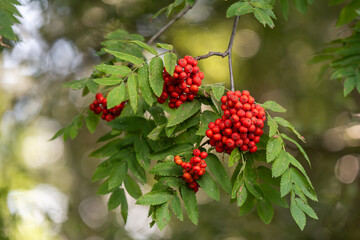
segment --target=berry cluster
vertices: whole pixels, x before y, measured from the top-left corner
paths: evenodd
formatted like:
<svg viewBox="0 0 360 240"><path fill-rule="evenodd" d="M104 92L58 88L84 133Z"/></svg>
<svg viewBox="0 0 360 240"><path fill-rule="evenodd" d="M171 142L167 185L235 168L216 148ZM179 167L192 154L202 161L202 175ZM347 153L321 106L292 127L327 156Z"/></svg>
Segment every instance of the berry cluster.
<svg viewBox="0 0 360 240"><path fill-rule="evenodd" d="M110 109L107 109L107 98L106 98L100 93L98 93L97 92L95 101L89 105L89 109L93 111L96 114L102 114L101 117L104 120L109 121L107 122L114 120L115 117L119 116L122 111L124 107L126 102L122 102L122 103Z"/></svg>
<svg viewBox="0 0 360 240"><path fill-rule="evenodd" d="M208 126L210 128L206 131L206 135L210 138L210 145L215 147L217 152L224 152L230 154L234 148L239 147L243 152L248 150L252 153L257 151L256 143L260 142L260 137L263 133L264 122L266 119L265 111L263 107L255 103L255 99L250 95L249 91L246 90L242 91L228 91L226 95L221 98L222 103L221 108L224 112L222 117L214 122L210 122Z"/></svg>
<svg viewBox="0 0 360 240"><path fill-rule="evenodd" d="M199 186L195 180L199 179L199 177L205 173L205 169L207 165L204 159L209 155L205 152L201 152L198 148L193 151L194 158L193 156L190 160L190 162L186 162L182 161L181 157L177 155L174 158L175 163L183 168L184 168L182 177L188 184L189 182L189 187L192 188L196 193L198 190Z"/></svg>
<svg viewBox="0 0 360 240"><path fill-rule="evenodd" d="M168 97L170 97L169 102L169 108L178 108L183 102L188 101L192 101L196 95L199 87L202 83L204 76L203 72L200 73L197 60L190 56L186 56L180 59L175 67L175 70L172 77L164 68L163 76L164 82L163 91L161 95L157 100L161 104L165 102Z"/></svg>

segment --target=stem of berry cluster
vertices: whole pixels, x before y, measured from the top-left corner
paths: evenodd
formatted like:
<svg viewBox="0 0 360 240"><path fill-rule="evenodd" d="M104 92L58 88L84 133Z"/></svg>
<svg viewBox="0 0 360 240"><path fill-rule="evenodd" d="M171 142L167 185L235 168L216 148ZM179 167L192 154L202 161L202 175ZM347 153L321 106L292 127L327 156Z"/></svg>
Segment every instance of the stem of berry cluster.
<svg viewBox="0 0 360 240"><path fill-rule="evenodd" d="M232 32L229 42L228 47L226 51L222 53L223 52L215 52L211 51L207 54L196 57L194 58L197 60L205 59L210 57L213 56L220 56L224 58L224 57L228 56L229 67L230 79L230 86L232 91L234 91L234 80L233 76L232 59L232 49L235 36L238 23L240 16L236 16L235 20L233 25Z"/></svg>
<svg viewBox="0 0 360 240"><path fill-rule="evenodd" d="M195 0L194 3L194 4L186 6L182 11L181 11L171 20L155 34L151 37L147 43L148 44L150 45L151 44L165 31L175 22L188 12L191 8L192 9L195 4L196 4L197 0Z"/></svg>

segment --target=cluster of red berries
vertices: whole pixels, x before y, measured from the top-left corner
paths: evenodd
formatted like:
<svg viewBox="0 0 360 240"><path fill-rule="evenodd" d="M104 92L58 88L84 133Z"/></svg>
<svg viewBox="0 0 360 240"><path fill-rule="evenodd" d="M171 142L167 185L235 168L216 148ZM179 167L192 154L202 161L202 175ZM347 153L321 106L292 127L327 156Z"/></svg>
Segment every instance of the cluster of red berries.
<svg viewBox="0 0 360 240"><path fill-rule="evenodd" d="M221 98L222 103L221 108L224 112L222 117L214 122L210 122L208 126L210 128L206 131L206 135L210 138L210 145L215 147L217 152L224 152L230 154L234 148L239 147L243 152L248 150L252 153L257 151L256 143L260 142L260 137L263 133L264 124L266 117L264 108L257 104L255 104L255 99L250 95L249 91L246 90L242 91L228 91L226 95Z"/></svg>
<svg viewBox="0 0 360 240"><path fill-rule="evenodd" d="M164 82L163 91L160 97L157 98L157 101L161 104L165 102L168 97L170 97L169 102L169 108L178 108L183 102L188 101L192 101L196 95L199 87L202 83L204 76L203 72L200 73L197 60L190 56L186 56L180 59L175 67L175 70L172 77L164 68L163 76Z"/></svg>
<svg viewBox="0 0 360 240"><path fill-rule="evenodd" d="M202 152L198 149L193 150L193 151L194 158L193 156L190 160L190 162L186 162L182 161L181 157L177 155L174 158L175 163L183 168L184 168L182 178L188 183L190 188L192 188L196 193L198 190L199 186L196 181L201 175L205 174L205 169L207 165L204 159L209 155L205 152Z"/></svg>
<svg viewBox="0 0 360 240"><path fill-rule="evenodd" d="M110 109L107 109L107 98L106 98L100 93L98 93L97 92L95 101L89 105L89 109L93 111L96 114L102 114L101 117L104 120L109 121L107 122L114 120L115 117L119 116L122 111L124 107L126 102L122 102L122 103Z"/></svg>

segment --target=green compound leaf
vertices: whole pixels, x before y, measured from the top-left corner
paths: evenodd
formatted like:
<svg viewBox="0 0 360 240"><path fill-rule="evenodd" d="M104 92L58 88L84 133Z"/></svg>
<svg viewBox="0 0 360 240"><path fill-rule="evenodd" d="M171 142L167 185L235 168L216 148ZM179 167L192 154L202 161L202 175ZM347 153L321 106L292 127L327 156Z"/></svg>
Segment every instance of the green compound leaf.
<svg viewBox="0 0 360 240"><path fill-rule="evenodd" d="M124 184L126 189L130 196L131 196L135 199L138 199L142 194L142 192L139 186L135 180L129 175L127 174L124 180Z"/></svg>
<svg viewBox="0 0 360 240"><path fill-rule="evenodd" d="M121 83L121 85L117 87L110 91L107 97L107 106L109 109L114 107L122 102L125 98L126 92L126 88L124 83Z"/></svg>
<svg viewBox="0 0 360 240"><path fill-rule="evenodd" d="M83 78L79 80L76 80L72 81L62 84L63 87L68 87L74 90L78 90L83 88L85 87L88 80L88 78Z"/></svg>
<svg viewBox="0 0 360 240"><path fill-rule="evenodd" d="M148 170L151 162L150 155L150 148L147 142L141 135L140 138L135 139L134 143L134 147L138 163L142 166L147 170Z"/></svg>
<svg viewBox="0 0 360 240"><path fill-rule="evenodd" d="M128 167L132 174L138 179L139 179L141 183L145 183L146 181L146 174L144 169L137 161L135 153L134 153L130 151L129 152L126 158L128 165Z"/></svg>
<svg viewBox="0 0 360 240"><path fill-rule="evenodd" d="M109 86L116 85L122 82L123 80L123 79L116 76L112 76L108 77L100 78L93 79L94 82L98 84L103 85Z"/></svg>
<svg viewBox="0 0 360 240"><path fill-rule="evenodd" d="M297 205L294 197L292 197L291 202L290 211L293 218L301 230L303 230L306 224L306 217L304 213Z"/></svg>
<svg viewBox="0 0 360 240"><path fill-rule="evenodd" d="M260 105L264 108L268 110L270 110L274 112L280 112L282 113L288 111L280 105L274 101L268 101Z"/></svg>
<svg viewBox="0 0 360 240"><path fill-rule="evenodd" d="M181 206L181 203L179 197L175 194L171 200L170 204L171 204L172 209L174 213L177 217L179 220L183 221L183 214Z"/></svg>
<svg viewBox="0 0 360 240"><path fill-rule="evenodd" d="M254 9L253 8L249 3L250 2L236 2L229 7L226 12L226 17L228 18L236 16L240 16L245 14L253 12Z"/></svg>
<svg viewBox="0 0 360 240"><path fill-rule="evenodd" d="M110 175L110 173L111 169L109 165L109 161L105 161L103 162L97 166L96 170L95 170L91 180L93 182L97 181L106 177Z"/></svg>
<svg viewBox="0 0 360 240"><path fill-rule="evenodd" d="M138 91L137 76L133 74L130 74L128 78L127 85L128 92L130 101L130 104L132 108L134 113L136 113L137 109L138 101Z"/></svg>
<svg viewBox="0 0 360 240"><path fill-rule="evenodd" d="M165 54L164 57L165 68L168 73L169 73L172 77L175 69L175 66L177 62L177 58L176 54L172 53L173 52L169 52Z"/></svg>
<svg viewBox="0 0 360 240"><path fill-rule="evenodd" d="M218 187L216 183L212 178L208 172L204 172L206 173L200 177L197 181L197 182L204 191L212 198L217 201L221 200L220 199L220 192Z"/></svg>
<svg viewBox="0 0 360 240"><path fill-rule="evenodd" d="M91 134L93 134L95 131L100 120L99 115L96 115L93 111L89 110L88 111L87 116L85 118L85 122L88 129Z"/></svg>
<svg viewBox="0 0 360 240"><path fill-rule="evenodd" d="M163 124L158 126L153 129L153 130L146 136L150 139L154 141L159 140L160 138L161 133L164 131L166 124L166 123Z"/></svg>
<svg viewBox="0 0 360 240"><path fill-rule="evenodd" d="M267 199L273 204L286 208L288 208L288 206L287 202L285 198L281 198L279 190L264 182L260 184L261 189L266 199Z"/></svg>
<svg viewBox="0 0 360 240"><path fill-rule="evenodd" d="M128 206L126 196L124 191L121 187L120 189L120 193L119 196L120 194L121 206L121 214L126 225L128 213Z"/></svg>
<svg viewBox="0 0 360 240"><path fill-rule="evenodd" d="M228 161L228 166L231 167L237 162L240 160L241 155L239 149L240 148L235 148L231 153L231 154Z"/></svg>
<svg viewBox="0 0 360 240"><path fill-rule="evenodd" d="M281 176L289 167L290 162L288 158L287 152L283 151L282 150L275 160L272 165L272 176L276 178L277 177Z"/></svg>
<svg viewBox="0 0 360 240"><path fill-rule="evenodd" d="M161 43L157 43L157 47L162 48L169 50L172 50L173 48L173 46L169 44Z"/></svg>
<svg viewBox="0 0 360 240"><path fill-rule="evenodd" d="M269 136L270 138L274 136L277 132L278 130L278 126L276 122L269 116L268 115L268 119L267 123L269 127Z"/></svg>
<svg viewBox="0 0 360 240"><path fill-rule="evenodd" d="M139 86L142 94L147 104L149 104L150 108L152 106L155 100L156 100L150 85L149 80L148 66L146 63L145 65L139 68L138 73Z"/></svg>
<svg viewBox="0 0 360 240"><path fill-rule="evenodd" d="M310 217L314 219L318 220L318 217L314 210L307 204L309 203L307 203L302 200L298 198L295 199L295 200L298 207Z"/></svg>
<svg viewBox="0 0 360 240"><path fill-rule="evenodd" d="M185 185L180 186L181 196L184 202L185 208L187 211L189 219L196 225L197 225L199 216L196 197L193 189L190 188Z"/></svg>
<svg viewBox="0 0 360 240"><path fill-rule="evenodd" d="M172 195L172 193L168 191L163 191L163 190L161 191L156 191L150 192L146 194L141 196L136 202L136 204L141 205L159 205L169 201L171 199Z"/></svg>
<svg viewBox="0 0 360 240"><path fill-rule="evenodd" d="M226 193L231 194L232 190L232 188L230 180L228 175L224 167L217 156L213 154L209 154L207 158L206 159L207 167L210 171L215 179L223 189Z"/></svg>
<svg viewBox="0 0 360 240"><path fill-rule="evenodd" d="M239 216L241 216L247 213L251 210L252 210L255 205L256 205L257 201L257 199L252 196L254 195L248 194L247 198L244 204L240 207Z"/></svg>
<svg viewBox="0 0 360 240"><path fill-rule="evenodd" d="M271 137L268 142L267 144L266 151L266 161L269 163L273 161L278 156L282 149L283 145L283 141L281 137Z"/></svg>
<svg viewBox="0 0 360 240"><path fill-rule="evenodd" d="M309 198L314 201L318 201L316 194L314 190L303 175L298 171L294 168L290 168L290 175L291 179L294 184L294 185L298 186L303 193Z"/></svg>
<svg viewBox="0 0 360 240"><path fill-rule="evenodd" d="M141 59L135 56L128 54L116 51L112 51L112 50L105 49L105 51L115 56L116 58L133 63L136 65L141 65L144 61Z"/></svg>
<svg viewBox="0 0 360 240"><path fill-rule="evenodd" d="M259 199L257 206L257 210L258 214L261 219L265 224L269 224L271 221L274 215L274 209L271 203L266 199L261 199L260 201Z"/></svg>
<svg viewBox="0 0 360 240"><path fill-rule="evenodd" d="M242 207L240 206L244 205L247 199L248 195L247 190L244 184L243 183L240 187L240 188L237 194L237 206Z"/></svg>
<svg viewBox="0 0 360 240"><path fill-rule="evenodd" d="M300 133L296 130L292 124L291 124L286 120L280 117L274 117L274 119L278 124L282 125L282 126L287 128L295 134L296 134L296 135L301 141L305 142L304 138L300 135Z"/></svg>
<svg viewBox="0 0 360 240"><path fill-rule="evenodd" d="M123 181L126 176L127 170L127 164L125 161L121 161L121 162L116 163L112 168L109 179L109 183L108 185L109 189L112 189L121 185Z"/></svg>
<svg viewBox="0 0 360 240"><path fill-rule="evenodd" d="M178 144L166 149L155 153L150 156L151 159L154 160L163 160L168 156L173 155L171 156L180 155L180 156L186 154L191 151L194 148L192 144L186 143L182 144Z"/></svg>
<svg viewBox="0 0 360 240"><path fill-rule="evenodd" d="M280 191L281 197L283 197L287 195L291 190L292 188L292 184L290 172L290 169L289 169L282 175L280 183Z"/></svg>
<svg viewBox="0 0 360 240"><path fill-rule="evenodd" d="M253 11L254 11L254 15L258 20L260 23L264 25L264 28L267 24L270 28L273 28L275 26L270 16L267 11L263 10L259 8L254 8Z"/></svg>
<svg viewBox="0 0 360 240"><path fill-rule="evenodd" d="M158 163L148 172L151 174L157 175L160 176L182 176L183 172L181 167L175 164L176 163L172 161L170 162Z"/></svg>
<svg viewBox="0 0 360 240"><path fill-rule="evenodd" d="M163 62L161 58L159 57L155 57L150 61L149 68L149 75L150 85L154 92L156 96L160 97L161 93L162 95L164 80L162 75L163 71Z"/></svg>
<svg viewBox="0 0 360 240"><path fill-rule="evenodd" d="M119 65L110 65L103 64L95 66L95 69L99 71L103 72L107 74L121 76L125 76L131 72L131 69L125 66Z"/></svg>
<svg viewBox="0 0 360 240"><path fill-rule="evenodd" d="M141 47L143 48L154 55L156 55L159 53L156 50L145 43L141 41L137 40L130 40L132 41L128 41L128 42L136 44Z"/></svg>
<svg viewBox="0 0 360 240"><path fill-rule="evenodd" d="M121 117L116 119L106 124L116 130L132 132L142 130L147 121L145 118L138 116L124 116L126 117Z"/></svg>
<svg viewBox="0 0 360 240"><path fill-rule="evenodd" d="M120 205L122 201L121 197L122 197L121 191L119 188L115 190L111 195L108 201L108 211L110 211L116 208Z"/></svg>
<svg viewBox="0 0 360 240"><path fill-rule="evenodd" d="M189 118L194 115L199 111L200 111L201 105L202 104L198 101L195 100L191 102L186 102L184 103L171 114L168 120L167 128L168 127L169 127L177 125L183 122Z"/></svg>
<svg viewBox="0 0 360 240"><path fill-rule="evenodd" d="M220 101L222 96L223 96L225 89L225 87L221 85L214 85L211 87L212 91L212 92L217 101Z"/></svg>
<svg viewBox="0 0 360 240"><path fill-rule="evenodd" d="M171 219L171 217L169 209L169 203L163 203L158 209L157 207L156 214L156 222L160 230L161 230L168 224Z"/></svg>
<svg viewBox="0 0 360 240"><path fill-rule="evenodd" d="M288 18L289 9L288 0L280 0L281 9L284 19L287 20Z"/></svg>
<svg viewBox="0 0 360 240"><path fill-rule="evenodd" d="M291 142L297 146L299 150L303 155L304 157L307 161L310 167L311 167L311 163L309 158L305 151L301 146L301 145L291 138L287 136L288 135L282 133L281 136L285 139Z"/></svg>
<svg viewBox="0 0 360 240"><path fill-rule="evenodd" d="M355 77L349 77L345 79L344 86L344 97L345 97L354 90L354 89L356 85L356 81Z"/></svg>
<svg viewBox="0 0 360 240"><path fill-rule="evenodd" d="M196 134L201 136L205 136L205 133L208 128L208 124L211 122L215 122L216 118L217 119L221 117L216 113L211 111L205 111L201 113L200 118L200 125L199 129Z"/></svg>

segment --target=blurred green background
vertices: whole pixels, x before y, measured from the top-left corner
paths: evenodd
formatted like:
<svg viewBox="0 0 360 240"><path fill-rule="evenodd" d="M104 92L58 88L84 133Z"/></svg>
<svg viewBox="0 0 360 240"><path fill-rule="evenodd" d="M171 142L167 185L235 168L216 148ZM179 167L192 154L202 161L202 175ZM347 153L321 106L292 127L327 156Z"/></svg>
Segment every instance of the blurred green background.
<svg viewBox="0 0 360 240"><path fill-rule="evenodd" d="M355 91L344 99L342 84L325 78L317 79L321 64L309 66L305 63L329 41L352 34L346 27L336 28L335 24L342 6L329 6L329 0L316 0L308 9L307 14L300 14L291 3L289 21L284 20L277 5L275 11L278 18L273 29L265 28L256 21L252 15L241 17L237 31L233 51L233 60L236 89L248 89L258 102L275 100L289 110L284 116L297 127L306 139L308 144L302 144L312 160L312 168L306 168L318 194L319 202L310 203L319 215L319 221L309 220L304 231L300 231L291 217L288 209L275 208L275 217L270 225L263 224L254 210L240 218L235 204L229 204L229 197L223 194L221 203L212 201L200 190L197 195L199 203L200 219L198 226L192 225L190 221L181 222L174 218L161 233L156 226L150 229L148 225L147 207L134 205L134 200L129 197L129 222L124 226L119 209L107 212L107 196L96 196L97 183L91 183L92 172L101 160L87 157L97 146L96 139L110 129L102 123L93 136L83 128L77 139L65 143L60 139L48 141L56 131L67 124L92 101L94 96L81 97L81 92L69 90L62 87L62 83L90 75L99 59L93 54L100 49L104 34L121 27L133 33L139 33L148 38L168 21L163 15L151 21L152 14L173 1L125 0L23 0L19 9L23 17L20 25L14 26L20 40L13 48L2 50L0 56L0 239L32 240L61 239L111 240L120 239L221 239L231 240L262 239L360 239L359 174L360 125L359 94ZM173 44L178 54L197 56L212 51L225 51L232 28L232 19L225 19L226 8L235 1L211 0L200 0L195 7L160 37L159 41ZM200 61L200 68L206 73L204 83L227 82L229 78L227 60L216 56ZM289 150L296 156L298 151L290 146Z"/></svg>

